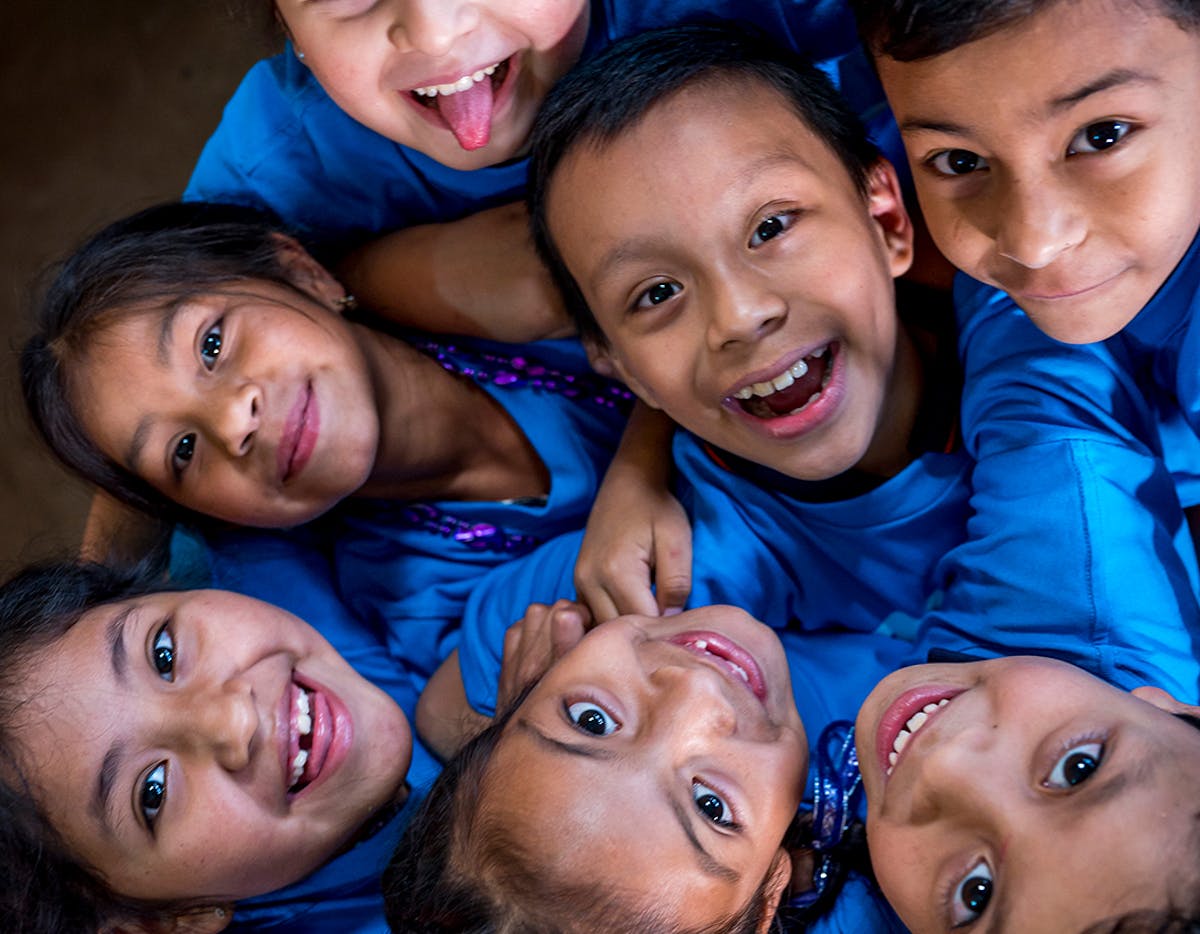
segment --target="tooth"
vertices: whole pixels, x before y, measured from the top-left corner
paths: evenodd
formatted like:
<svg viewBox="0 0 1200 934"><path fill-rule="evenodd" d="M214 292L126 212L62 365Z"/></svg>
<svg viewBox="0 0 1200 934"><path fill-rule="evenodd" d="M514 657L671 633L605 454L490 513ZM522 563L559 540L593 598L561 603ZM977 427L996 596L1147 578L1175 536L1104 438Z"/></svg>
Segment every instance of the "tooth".
<svg viewBox="0 0 1200 934"><path fill-rule="evenodd" d="M894 766L898 760L899 756L896 752L892 751L888 755L889 766Z"/></svg>
<svg viewBox="0 0 1200 934"><path fill-rule="evenodd" d="M752 398L754 394L753 387L748 386L738 390L734 395L736 399L745 400Z"/></svg>
<svg viewBox="0 0 1200 934"><path fill-rule="evenodd" d="M697 640L693 643L699 650L707 650L707 640Z"/></svg>
<svg viewBox="0 0 1200 934"><path fill-rule="evenodd" d="M762 397L772 394L775 390L773 384L769 382L762 382L754 383L752 388L755 395Z"/></svg>
<svg viewBox="0 0 1200 934"><path fill-rule="evenodd" d="M748 683L749 679L748 677L748 673L743 669L741 667L735 666L735 670L739 677L744 681Z"/></svg>
<svg viewBox="0 0 1200 934"><path fill-rule="evenodd" d="M914 733L922 727L928 718L928 714L923 711L919 711L906 722L906 727L909 731Z"/></svg>
<svg viewBox="0 0 1200 934"><path fill-rule="evenodd" d="M937 703L938 708L946 706L949 702L949 698L944 698Z"/></svg>
<svg viewBox="0 0 1200 934"><path fill-rule="evenodd" d="M924 713L930 714L936 712L939 708L938 704L931 703L926 705L923 709Z"/></svg>
<svg viewBox="0 0 1200 934"><path fill-rule="evenodd" d="M297 709L300 714L308 715L311 711L309 696L307 690L301 689L297 699Z"/></svg>
<svg viewBox="0 0 1200 934"><path fill-rule="evenodd" d="M796 378L788 371L786 371L775 378L770 382L776 391L780 391L794 384Z"/></svg>
<svg viewBox="0 0 1200 934"><path fill-rule="evenodd" d="M897 735L893 745L894 750L897 754L902 752L910 739L912 734L904 730L903 730Z"/></svg>
<svg viewBox="0 0 1200 934"><path fill-rule="evenodd" d="M292 765L289 787L295 785L301 777L308 759L309 753L305 750L299 750L294 759Z"/></svg>
<svg viewBox="0 0 1200 934"><path fill-rule="evenodd" d="M496 70L499 64L493 65L483 70L485 75L491 76Z"/></svg>
<svg viewBox="0 0 1200 934"><path fill-rule="evenodd" d="M482 81L485 76L485 72L482 70L477 71L471 76L474 83Z"/></svg>
<svg viewBox="0 0 1200 934"><path fill-rule="evenodd" d="M470 75L465 75L452 85L455 92L460 92L468 90L476 83Z"/></svg>
<svg viewBox="0 0 1200 934"><path fill-rule="evenodd" d="M808 371L808 364L802 359L793 364L789 369L789 371L794 378L799 379L806 375Z"/></svg>
<svg viewBox="0 0 1200 934"><path fill-rule="evenodd" d="M312 730L312 719L310 715L306 714L300 714L297 718L297 728L298 732L302 737L310 734Z"/></svg>

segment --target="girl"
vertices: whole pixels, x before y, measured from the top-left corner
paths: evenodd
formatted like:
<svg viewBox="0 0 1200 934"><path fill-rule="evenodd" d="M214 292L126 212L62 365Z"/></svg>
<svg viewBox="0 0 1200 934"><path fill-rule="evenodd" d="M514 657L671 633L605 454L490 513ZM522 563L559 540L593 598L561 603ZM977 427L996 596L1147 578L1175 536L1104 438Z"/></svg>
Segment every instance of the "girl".
<svg viewBox="0 0 1200 934"><path fill-rule="evenodd" d="M427 673L446 654L463 598L480 570L528 550L550 534L583 525L597 481L623 425L629 393L589 371L582 350L572 342L545 342L530 348L399 338L344 316L352 302L330 273L273 222L250 209L186 203L156 207L106 228L66 262L52 285L22 359L23 388L35 421L58 456L115 497L153 514L207 527L214 543L214 579L282 605L296 606L293 580L265 577L254 564L276 547L277 537L231 533L215 522L272 528L302 525L344 504L323 529L303 533L330 555L336 582L361 614L390 626L416 670Z"/></svg>
<svg viewBox="0 0 1200 934"><path fill-rule="evenodd" d="M410 763L418 778L433 767L414 745L402 704L411 704L411 688L397 670L371 669L371 660L381 654L378 639L358 625L337 631L338 649L300 619L259 601L221 591L155 592L152 577L82 563L29 568L0 589L0 733L4 863L0 914L5 930L221 931L245 905L267 895L271 918L302 911L308 924L335 913L348 925L379 916L378 866L397 835ZM367 681L338 650L363 660L379 684Z"/></svg>

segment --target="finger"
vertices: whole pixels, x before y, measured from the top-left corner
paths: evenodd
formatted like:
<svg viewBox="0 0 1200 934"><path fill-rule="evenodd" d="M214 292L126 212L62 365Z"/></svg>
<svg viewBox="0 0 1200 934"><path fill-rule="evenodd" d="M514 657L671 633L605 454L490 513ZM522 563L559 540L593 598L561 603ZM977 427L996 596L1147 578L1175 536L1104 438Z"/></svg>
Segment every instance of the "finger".
<svg viewBox="0 0 1200 934"><path fill-rule="evenodd" d="M690 526L685 523L683 534L666 534L655 538L655 591L657 608L663 613L680 610L686 605L692 584L692 543Z"/></svg>
<svg viewBox="0 0 1200 934"><path fill-rule="evenodd" d="M620 615L616 605L606 589L602 586L580 585L577 581L577 592L581 602L587 607L596 622L602 622Z"/></svg>
<svg viewBox="0 0 1200 934"><path fill-rule="evenodd" d="M551 617L550 639L551 643L551 659L556 660L562 657L582 639L585 631L585 614L575 603L556 608Z"/></svg>

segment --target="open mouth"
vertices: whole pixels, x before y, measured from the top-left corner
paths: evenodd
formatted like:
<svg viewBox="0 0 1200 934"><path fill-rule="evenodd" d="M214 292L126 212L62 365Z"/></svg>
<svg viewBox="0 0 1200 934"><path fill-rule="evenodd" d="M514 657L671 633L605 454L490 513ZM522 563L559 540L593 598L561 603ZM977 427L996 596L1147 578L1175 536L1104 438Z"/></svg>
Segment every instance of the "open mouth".
<svg viewBox="0 0 1200 934"><path fill-rule="evenodd" d="M891 776L898 763L918 732L926 727L930 721L938 716L963 689L932 685L926 685L906 691L894 700L884 713L877 728L876 747L879 765L887 777Z"/></svg>
<svg viewBox="0 0 1200 934"><path fill-rule="evenodd" d="M943 698L935 703L926 704L909 718L901 728L893 740L892 749L888 754L888 766L885 773L890 776L899 758L905 747L912 738L930 719L934 715L950 703L948 698Z"/></svg>
<svg viewBox="0 0 1200 934"><path fill-rule="evenodd" d="M285 778L289 798L299 794L319 776L326 761L333 737L333 719L328 702L324 695L293 680L291 687L291 702L289 727L288 772Z"/></svg>
<svg viewBox="0 0 1200 934"><path fill-rule="evenodd" d="M414 88L408 92L418 104L438 112L455 136L461 147L466 150L475 150L487 145L490 137L494 93L502 86L510 71L511 57L447 83Z"/></svg>
<svg viewBox="0 0 1200 934"><path fill-rule="evenodd" d="M760 668L752 655L733 641L717 633L700 631L681 633L671 637L669 641L716 663L718 667L748 688L760 702L764 702L767 695L765 682Z"/></svg>
<svg viewBox="0 0 1200 934"><path fill-rule="evenodd" d="M798 414L819 397L830 381L838 345L832 343L800 359L772 379L747 385L733 393L732 397L747 414L760 419L771 419Z"/></svg>

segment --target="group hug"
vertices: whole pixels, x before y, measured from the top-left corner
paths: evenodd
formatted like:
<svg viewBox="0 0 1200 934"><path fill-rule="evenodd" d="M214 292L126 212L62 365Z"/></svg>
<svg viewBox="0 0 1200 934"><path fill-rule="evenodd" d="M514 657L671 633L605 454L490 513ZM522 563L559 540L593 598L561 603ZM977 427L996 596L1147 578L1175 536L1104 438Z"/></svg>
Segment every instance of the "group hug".
<svg viewBox="0 0 1200 934"><path fill-rule="evenodd" d="M45 282L18 361L24 401L43 440L96 496L79 554L17 570L0 592L0 929L17 932L654 934L1200 931L1200 370L1200 1L1157 0L255 0L273 11L284 50L250 69L200 156L182 199L115 220L66 254Z"/></svg>

